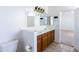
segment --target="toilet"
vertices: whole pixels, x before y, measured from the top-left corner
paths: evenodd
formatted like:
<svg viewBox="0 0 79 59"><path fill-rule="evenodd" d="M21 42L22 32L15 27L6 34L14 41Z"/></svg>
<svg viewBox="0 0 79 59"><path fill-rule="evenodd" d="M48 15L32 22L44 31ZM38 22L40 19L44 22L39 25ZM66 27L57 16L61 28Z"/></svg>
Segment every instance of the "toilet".
<svg viewBox="0 0 79 59"><path fill-rule="evenodd" d="M19 40L10 40L12 41L5 42L0 44L0 52L16 52L18 41Z"/></svg>
<svg viewBox="0 0 79 59"><path fill-rule="evenodd" d="M32 52L32 47L28 45L25 46L25 51L28 52Z"/></svg>

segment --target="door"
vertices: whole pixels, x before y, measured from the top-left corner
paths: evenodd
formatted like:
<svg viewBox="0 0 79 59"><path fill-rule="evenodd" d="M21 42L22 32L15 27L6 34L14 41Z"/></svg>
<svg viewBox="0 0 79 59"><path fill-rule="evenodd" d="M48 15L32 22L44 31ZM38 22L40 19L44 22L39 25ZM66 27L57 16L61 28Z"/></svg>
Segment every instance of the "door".
<svg viewBox="0 0 79 59"><path fill-rule="evenodd" d="M74 12L72 11L64 11L66 12L61 12L60 17L61 18L60 21L61 21L60 23L61 27L60 25L61 28L60 29L61 33L60 31L61 37L61 43L63 43L70 46L74 46L75 41L74 40Z"/></svg>

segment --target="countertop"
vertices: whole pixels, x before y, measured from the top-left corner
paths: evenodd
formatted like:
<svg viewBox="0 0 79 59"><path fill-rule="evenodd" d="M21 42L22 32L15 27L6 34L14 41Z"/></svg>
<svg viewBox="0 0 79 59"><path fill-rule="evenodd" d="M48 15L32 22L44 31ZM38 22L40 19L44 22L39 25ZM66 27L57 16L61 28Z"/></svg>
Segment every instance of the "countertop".
<svg viewBox="0 0 79 59"><path fill-rule="evenodd" d="M29 31L34 32L38 35L40 35L46 32L48 32L52 30L55 30L54 26L42 26L38 27L32 27L24 28L21 30L25 30Z"/></svg>
<svg viewBox="0 0 79 59"><path fill-rule="evenodd" d="M43 30L37 32L36 31L37 35L41 35L41 34L51 31L56 29L52 27L50 28L46 28Z"/></svg>

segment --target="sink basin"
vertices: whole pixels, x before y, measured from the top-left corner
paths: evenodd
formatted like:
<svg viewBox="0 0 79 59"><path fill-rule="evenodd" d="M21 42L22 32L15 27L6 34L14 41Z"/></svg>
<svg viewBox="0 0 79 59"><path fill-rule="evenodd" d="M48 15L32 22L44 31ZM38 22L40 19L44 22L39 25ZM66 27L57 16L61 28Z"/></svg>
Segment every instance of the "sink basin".
<svg viewBox="0 0 79 59"><path fill-rule="evenodd" d="M38 26L40 27L36 27L35 30L37 32L43 31L47 29L46 26Z"/></svg>

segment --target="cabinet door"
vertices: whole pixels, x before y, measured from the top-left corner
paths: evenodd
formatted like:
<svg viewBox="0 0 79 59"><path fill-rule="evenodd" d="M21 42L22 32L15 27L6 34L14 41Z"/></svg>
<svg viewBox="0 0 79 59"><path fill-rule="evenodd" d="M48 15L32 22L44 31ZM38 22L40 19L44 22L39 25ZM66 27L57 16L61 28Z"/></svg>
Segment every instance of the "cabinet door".
<svg viewBox="0 0 79 59"><path fill-rule="evenodd" d="M47 37L44 37L43 40L43 51L47 46Z"/></svg>
<svg viewBox="0 0 79 59"><path fill-rule="evenodd" d="M48 46L51 42L51 36L49 31L47 34L48 39L47 40L47 44Z"/></svg>
<svg viewBox="0 0 79 59"><path fill-rule="evenodd" d="M55 36L55 31L53 31L55 30L51 31L51 42L54 42L55 39L54 34Z"/></svg>
<svg viewBox="0 0 79 59"><path fill-rule="evenodd" d="M54 30L47 33L48 40L47 41L47 45L51 44L54 40Z"/></svg>
<svg viewBox="0 0 79 59"><path fill-rule="evenodd" d="M41 35L37 36L37 51L40 52L42 51L42 47L41 43L42 45L41 39Z"/></svg>
<svg viewBox="0 0 79 59"><path fill-rule="evenodd" d="M54 32L50 31L50 43L54 42L53 41L53 33Z"/></svg>
<svg viewBox="0 0 79 59"><path fill-rule="evenodd" d="M47 45L47 33L46 33L41 36L43 36L42 39L43 44L41 45L43 45L42 48L43 50L46 49Z"/></svg>
<svg viewBox="0 0 79 59"><path fill-rule="evenodd" d="M45 48L46 50L46 47L54 41L54 35L55 35L54 31L50 31L50 32L45 33L41 35L37 36L37 51L40 52L42 52Z"/></svg>

